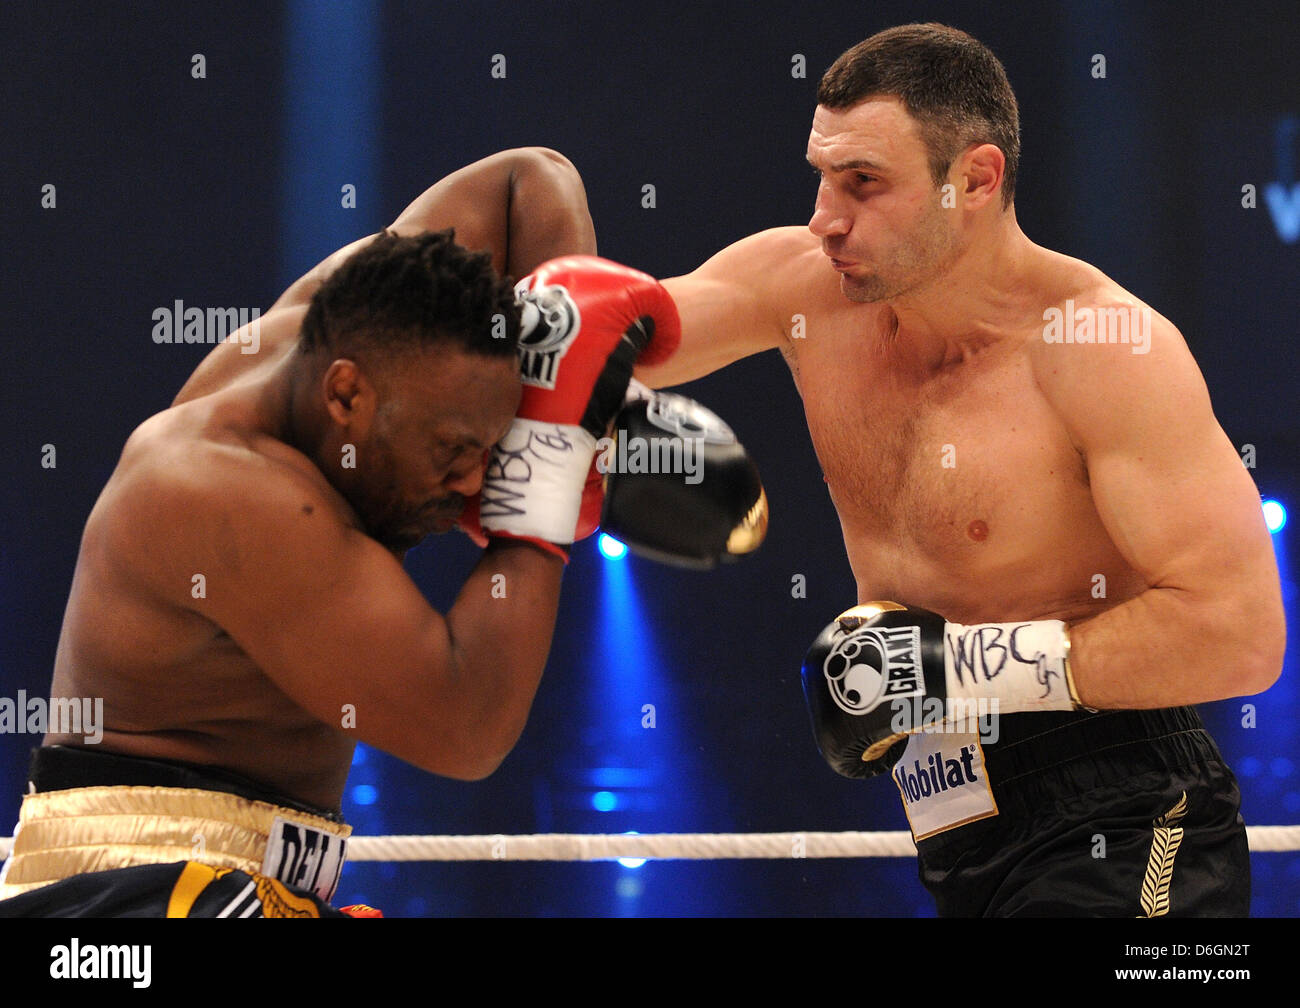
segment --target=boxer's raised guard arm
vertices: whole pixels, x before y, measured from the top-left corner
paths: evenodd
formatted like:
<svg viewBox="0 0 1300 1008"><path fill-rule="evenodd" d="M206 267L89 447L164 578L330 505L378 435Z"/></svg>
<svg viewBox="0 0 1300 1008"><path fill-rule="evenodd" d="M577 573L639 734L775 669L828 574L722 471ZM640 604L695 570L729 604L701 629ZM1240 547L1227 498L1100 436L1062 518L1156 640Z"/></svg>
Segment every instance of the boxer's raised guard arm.
<svg viewBox="0 0 1300 1008"><path fill-rule="evenodd" d="M596 254L596 238L581 177L570 161L558 152L539 146L501 151L457 170L428 188L400 213L388 229L402 236L454 228L457 243L472 251L487 251L498 274L521 277L545 261L565 254ZM289 287L271 309L307 303L321 284L343 261L373 239L373 233L337 250Z"/></svg>
<svg viewBox="0 0 1300 1008"><path fill-rule="evenodd" d="M1117 549L1150 587L1133 598L1071 625L1071 663L1080 695L1087 705L1102 708L1151 708L1201 703L1262 692L1279 677L1285 645L1285 622L1276 560L1262 514L1259 493L1241 458L1214 416L1205 382L1180 332L1169 322L1141 304L1104 301L1093 310L1121 310L1134 319L1126 342L1037 343L1031 357L1037 382L1084 459L1095 507Z"/></svg>
<svg viewBox="0 0 1300 1008"><path fill-rule="evenodd" d="M489 775L512 748L526 720L547 659L556 614L563 564L559 559L523 543L494 543L484 554L446 615L435 610L386 547L340 518L338 502L309 476L270 464L252 480L245 461L230 464L215 456L183 482L155 469L131 495L141 503L132 525L143 537L149 528L168 528L173 544L166 552L145 543L125 543L135 553L149 548L156 559L148 575L151 591L219 626L288 699L325 724L430 772L463 780Z"/></svg>
<svg viewBox="0 0 1300 1008"><path fill-rule="evenodd" d="M596 241L582 180L571 162L548 148L532 147L503 151L465 166L431 186L404 209L389 229L403 236L454 228L456 241L472 251L488 251L498 272L518 277L532 271L541 262L566 254L595 254ZM352 255L375 239L372 233L336 250L292 284L258 321L257 353L249 353L250 339L214 347L175 398L179 403L206 393L242 369L286 350L297 338L303 313L324 280Z"/></svg>

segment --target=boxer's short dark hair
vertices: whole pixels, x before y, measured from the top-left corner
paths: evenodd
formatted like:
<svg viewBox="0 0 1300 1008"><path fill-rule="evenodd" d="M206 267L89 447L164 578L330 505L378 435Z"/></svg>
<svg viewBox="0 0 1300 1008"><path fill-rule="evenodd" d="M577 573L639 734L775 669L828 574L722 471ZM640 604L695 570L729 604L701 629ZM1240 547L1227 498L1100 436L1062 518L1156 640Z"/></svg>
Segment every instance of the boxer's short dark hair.
<svg viewBox="0 0 1300 1008"><path fill-rule="evenodd" d="M929 23L898 26L872 36L843 53L823 76L817 94L818 104L835 111L848 109L870 97L885 96L897 97L917 124L926 148L934 185L942 184L955 157L973 144L992 143L1004 153L1006 163L1002 189L1003 208L1009 206L1014 196L1020 148L1018 105L1002 64L986 46L964 32L944 25Z"/></svg>
<svg viewBox="0 0 1300 1008"><path fill-rule="evenodd" d="M496 273L488 253L472 253L455 242L451 229L404 237L385 230L345 261L323 283L312 298L301 327L300 344L307 350L324 350L342 356L367 350L389 353L440 345L489 356L504 357L516 354L521 315L509 280Z"/></svg>

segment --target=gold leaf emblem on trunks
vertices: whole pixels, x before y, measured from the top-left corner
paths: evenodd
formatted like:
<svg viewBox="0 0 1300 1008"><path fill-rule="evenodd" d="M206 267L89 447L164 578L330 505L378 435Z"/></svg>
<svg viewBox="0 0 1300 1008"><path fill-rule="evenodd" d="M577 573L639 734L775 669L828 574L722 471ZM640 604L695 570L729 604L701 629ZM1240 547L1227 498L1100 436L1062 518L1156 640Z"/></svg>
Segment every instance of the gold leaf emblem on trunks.
<svg viewBox="0 0 1300 1008"><path fill-rule="evenodd" d="M1168 811L1153 821L1153 838L1147 869L1142 885L1140 904L1143 911L1142 916L1149 918L1167 915L1171 907L1170 892L1175 858L1183 838L1184 830L1177 825L1185 816L1188 808L1186 792L1183 792L1178 802Z"/></svg>

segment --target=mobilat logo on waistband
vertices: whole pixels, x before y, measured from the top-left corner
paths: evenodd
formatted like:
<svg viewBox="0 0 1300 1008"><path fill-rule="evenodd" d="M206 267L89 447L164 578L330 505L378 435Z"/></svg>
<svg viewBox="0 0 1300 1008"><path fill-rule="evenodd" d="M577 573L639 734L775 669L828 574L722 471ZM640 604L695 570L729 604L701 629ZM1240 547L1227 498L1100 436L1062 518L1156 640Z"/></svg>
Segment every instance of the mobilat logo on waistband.
<svg viewBox="0 0 1300 1008"><path fill-rule="evenodd" d="M892 772L897 784L910 801L915 802L955 789L962 788L981 781L974 765L977 757L976 746L972 743L961 747L956 758L946 758L936 753L931 753L925 765L918 759L914 759L910 768L900 762Z"/></svg>

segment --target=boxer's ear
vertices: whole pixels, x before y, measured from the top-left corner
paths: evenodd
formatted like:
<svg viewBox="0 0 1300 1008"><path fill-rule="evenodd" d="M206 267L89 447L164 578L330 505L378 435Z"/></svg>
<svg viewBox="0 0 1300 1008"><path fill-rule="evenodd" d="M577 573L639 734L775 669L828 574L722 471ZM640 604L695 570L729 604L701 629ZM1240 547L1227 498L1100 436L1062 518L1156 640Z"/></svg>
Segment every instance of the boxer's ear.
<svg viewBox="0 0 1300 1008"><path fill-rule="evenodd" d="M1005 154L995 145L987 143L971 147L962 154L955 166L959 179L959 191L957 196L963 209L976 210L996 200L1000 201L1002 185L1005 174Z"/></svg>
<svg viewBox="0 0 1300 1008"><path fill-rule="evenodd" d="M377 409L376 388L354 360L340 358L331 363L322 377L320 386L326 410L334 422L341 427L362 432L368 430Z"/></svg>

